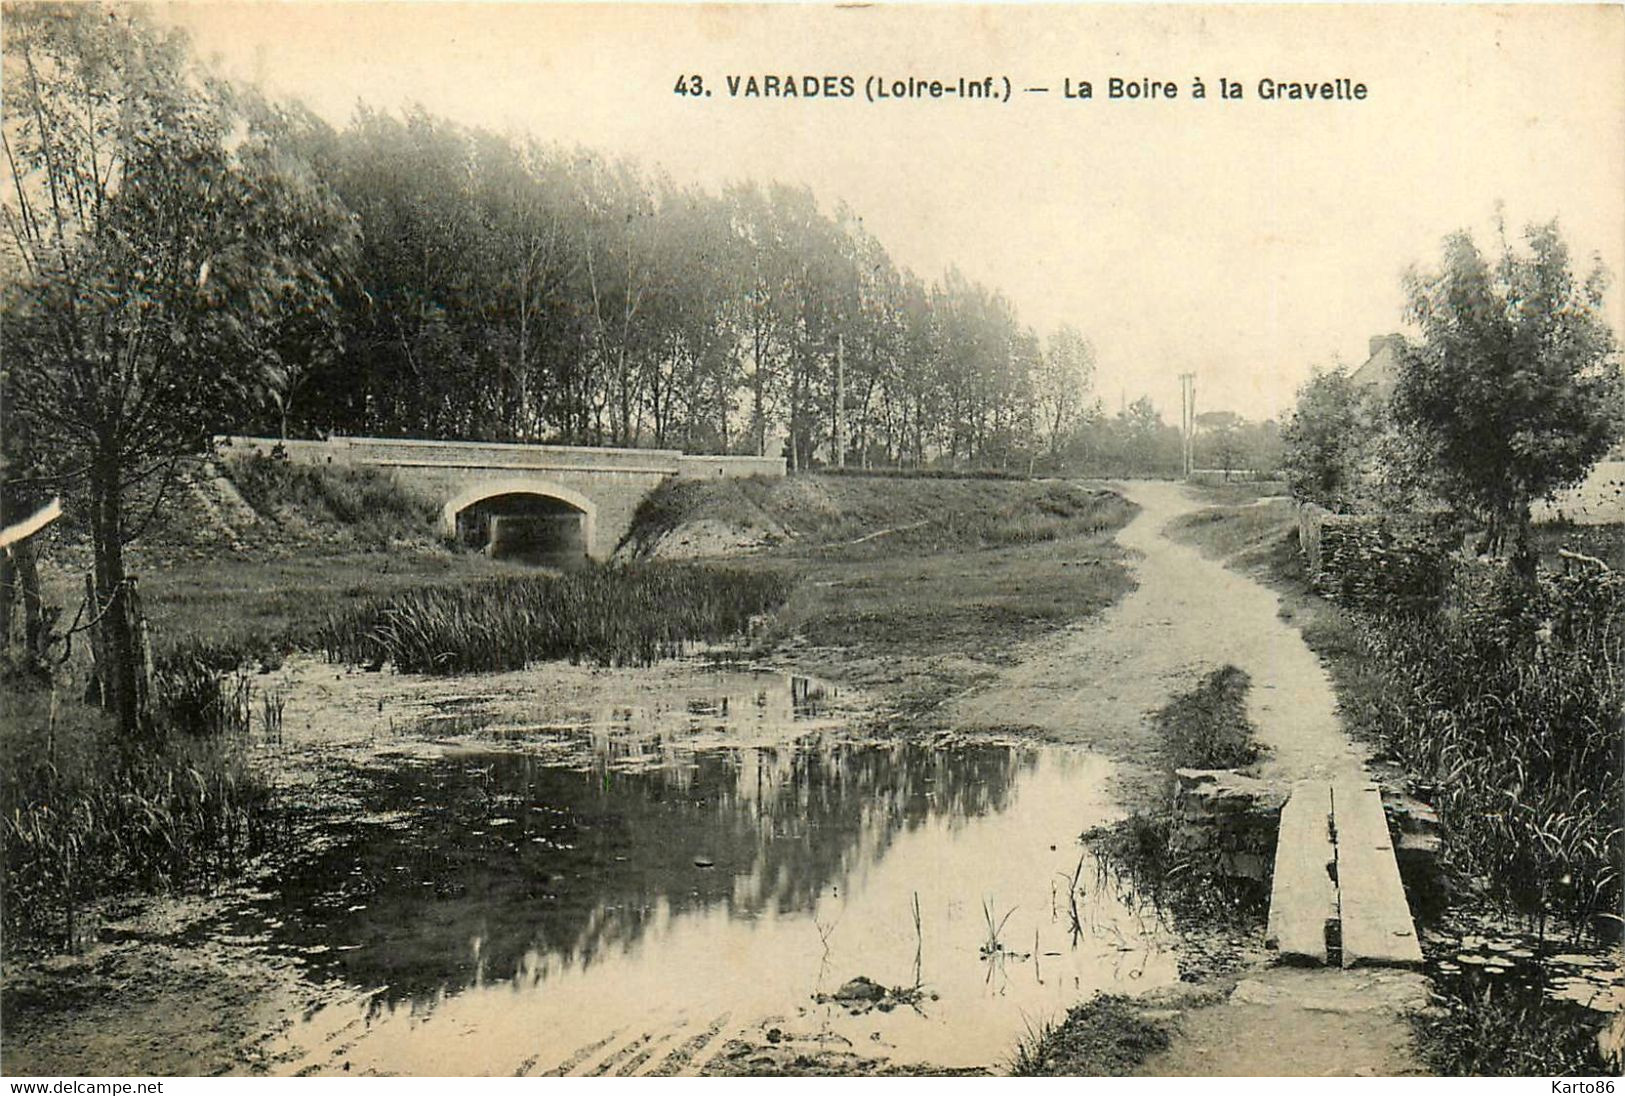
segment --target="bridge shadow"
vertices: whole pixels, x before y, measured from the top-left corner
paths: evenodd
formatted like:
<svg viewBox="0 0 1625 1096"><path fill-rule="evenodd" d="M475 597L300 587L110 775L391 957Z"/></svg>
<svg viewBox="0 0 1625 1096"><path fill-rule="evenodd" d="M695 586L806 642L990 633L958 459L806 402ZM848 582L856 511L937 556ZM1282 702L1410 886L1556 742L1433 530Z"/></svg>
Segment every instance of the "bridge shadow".
<svg viewBox="0 0 1625 1096"><path fill-rule="evenodd" d="M563 499L530 492L510 492L484 497L456 513L456 540L467 549L480 551L491 558L556 568L582 568L590 563L590 525L588 512Z"/></svg>

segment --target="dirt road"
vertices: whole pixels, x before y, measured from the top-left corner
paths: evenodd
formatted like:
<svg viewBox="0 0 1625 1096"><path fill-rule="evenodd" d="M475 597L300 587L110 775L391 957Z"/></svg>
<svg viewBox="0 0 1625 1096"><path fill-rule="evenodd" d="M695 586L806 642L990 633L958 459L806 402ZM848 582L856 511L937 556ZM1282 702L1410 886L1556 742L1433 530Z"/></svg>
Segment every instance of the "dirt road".
<svg viewBox="0 0 1625 1096"><path fill-rule="evenodd" d="M1134 807L1159 782L1153 777L1160 746L1147 717L1204 672L1228 663L1244 669L1253 679L1248 708L1266 752L1257 775L1279 781L1361 775L1364 757L1340 730L1331 680L1295 628L1279 619L1276 593L1162 534L1169 521L1205 505L1178 483L1136 480L1123 485L1124 493L1142 509L1117 538L1140 557L1134 566L1138 587L1103 615L1036 642L994 682L958 703L952 721L961 732L1026 728L1049 740L1085 745L1116 758L1125 767L1125 802Z"/></svg>

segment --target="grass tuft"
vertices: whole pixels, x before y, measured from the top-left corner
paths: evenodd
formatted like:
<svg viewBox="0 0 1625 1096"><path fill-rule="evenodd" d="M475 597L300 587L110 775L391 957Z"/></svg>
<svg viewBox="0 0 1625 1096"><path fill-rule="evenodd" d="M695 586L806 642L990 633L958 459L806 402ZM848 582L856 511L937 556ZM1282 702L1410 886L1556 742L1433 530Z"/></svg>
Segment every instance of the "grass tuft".
<svg viewBox="0 0 1625 1096"><path fill-rule="evenodd" d="M1173 768L1218 769L1241 768L1258 760L1259 748L1253 740L1254 728L1246 713L1246 698L1250 685L1250 676L1234 665L1227 665L1207 674L1195 688L1176 697L1156 714L1156 721L1167 741Z"/></svg>
<svg viewBox="0 0 1625 1096"><path fill-rule="evenodd" d="M1144 1059L1170 1045L1168 1027L1143 1017L1130 998L1121 995L1102 995L1071 1009L1061 1023L1031 1028L1019 1043L1009 1067L1014 1076L1120 1076L1132 1072Z"/></svg>

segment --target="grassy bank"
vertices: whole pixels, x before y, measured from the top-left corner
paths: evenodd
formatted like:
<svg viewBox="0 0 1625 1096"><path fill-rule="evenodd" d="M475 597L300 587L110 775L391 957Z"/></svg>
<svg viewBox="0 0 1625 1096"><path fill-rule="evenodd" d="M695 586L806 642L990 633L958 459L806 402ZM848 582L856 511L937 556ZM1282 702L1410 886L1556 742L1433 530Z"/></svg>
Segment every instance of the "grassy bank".
<svg viewBox="0 0 1625 1096"><path fill-rule="evenodd" d="M1115 493L1070 484L925 481L926 494L914 496L914 484L865 477L790 488L817 506L836 506L839 512L824 524L786 514L798 535L771 552L739 558L738 566L792 576L797 580L789 600L770 622L762 643L809 672L865 687L888 704L890 729L919 732L937 729L941 705L1011 662L1022 643L1086 619L1118 600L1133 585L1114 535L1136 509Z"/></svg>
<svg viewBox="0 0 1625 1096"><path fill-rule="evenodd" d="M222 462L224 471L246 503L281 536L300 539L340 538L375 551L395 543L432 540L438 509L433 500L409 488L384 469L364 467L334 467L299 464L258 454L228 457Z"/></svg>
<svg viewBox="0 0 1625 1096"><path fill-rule="evenodd" d="M702 522L740 531L744 542L761 541L796 554L837 552L847 559L882 558L906 552L992 548L1044 542L1122 524L1112 504L1123 505L1116 495L1055 481L1018 481L980 478L818 474L776 479L674 480L660 486L644 500L622 545L622 553L641 558L662 553L663 542L684 527Z"/></svg>

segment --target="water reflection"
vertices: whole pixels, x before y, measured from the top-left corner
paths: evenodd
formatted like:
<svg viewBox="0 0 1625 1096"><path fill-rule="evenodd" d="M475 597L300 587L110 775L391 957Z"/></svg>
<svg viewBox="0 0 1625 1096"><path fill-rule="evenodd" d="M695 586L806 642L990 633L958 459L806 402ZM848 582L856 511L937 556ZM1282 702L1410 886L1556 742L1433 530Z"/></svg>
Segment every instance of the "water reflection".
<svg viewBox="0 0 1625 1096"><path fill-rule="evenodd" d="M842 709L838 689L816 679L721 668L677 680L624 678L609 698L585 702L547 696L545 679L514 693L450 697L436 704L436 712L421 721L417 729L428 737L476 733L547 755L549 762L584 768L673 768L686 765L700 752L741 745L790 744L818 730L841 730L851 713Z"/></svg>
<svg viewBox="0 0 1625 1096"><path fill-rule="evenodd" d="M625 738L599 740L596 764L585 767L536 753L468 753L372 773L370 820L326 834L273 897L239 915L231 932L259 936L335 986L334 1002L295 1025L282 1050L301 1068L446 1073L545 1071L632 1029L677 1047L693 1032L724 1036L723 1026L774 1013L895 1057L954 1066L990 1062L1007 1052L1028 1019L1055 1013L1093 989L1174 980L1176 970L1149 910L1090 884L1096 873L1080 870L1076 834L1111 815L1102 759L1054 750L855 745L816 735L790 745L659 751L663 763L623 766ZM917 1009L859 1016L813 998L860 974L890 986L922 982L931 993Z"/></svg>
<svg viewBox="0 0 1625 1096"><path fill-rule="evenodd" d="M1036 756L994 746L941 753L917 746L861 747L833 744L714 751L665 768L622 773L605 764L588 773L553 766L527 753L474 754L376 772L368 797L379 819L336 834L285 878L273 905L282 936L300 946L316 937L342 940L349 950L318 952L314 968L381 991L386 1000L454 992L475 981L512 978L537 948L562 956L567 965L589 967L607 947L623 947L642 933L652 918L721 903L735 918L808 909L825 888L846 886L854 872L882 857L897 835L944 814L956 824L1004 808L1017 770L1033 766Z"/></svg>

